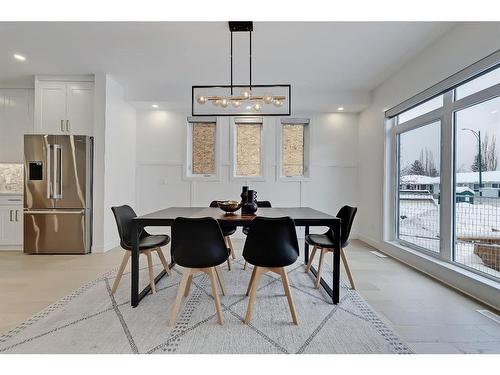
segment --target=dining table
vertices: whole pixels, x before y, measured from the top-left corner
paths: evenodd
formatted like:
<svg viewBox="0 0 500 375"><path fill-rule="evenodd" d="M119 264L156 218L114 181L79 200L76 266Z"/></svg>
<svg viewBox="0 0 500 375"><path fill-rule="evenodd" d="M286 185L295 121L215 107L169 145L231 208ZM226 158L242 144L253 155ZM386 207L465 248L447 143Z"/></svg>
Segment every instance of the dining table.
<svg viewBox="0 0 500 375"><path fill-rule="evenodd" d="M220 225L249 226L250 222L257 216L270 217L289 217L293 219L296 227L305 227L305 235L309 234L310 227L329 227L333 232L335 249L341 250L341 220L336 217L309 207L259 208L255 214L248 215L238 212L227 214L219 208L209 207L170 207L136 217L132 220L131 231L132 252L131 257L131 306L135 308L139 303L151 290L150 283L141 291L139 291L139 240L144 227L171 227L177 217L198 218L211 217L217 220ZM321 286L330 297L333 304L339 304L340 286L340 251L333 251L333 282L331 288L322 277L320 281ZM304 261L306 265L309 258L309 245L304 243ZM164 268L155 278L155 284L167 274ZM317 270L312 266L309 271L317 277ZM170 268L175 267L175 259L170 263Z"/></svg>

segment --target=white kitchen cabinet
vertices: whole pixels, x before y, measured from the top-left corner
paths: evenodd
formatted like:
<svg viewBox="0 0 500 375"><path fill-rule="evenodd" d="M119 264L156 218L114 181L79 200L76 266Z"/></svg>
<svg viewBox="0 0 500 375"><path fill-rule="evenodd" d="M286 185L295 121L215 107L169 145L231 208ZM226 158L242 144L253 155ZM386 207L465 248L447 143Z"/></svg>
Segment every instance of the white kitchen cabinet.
<svg viewBox="0 0 500 375"><path fill-rule="evenodd" d="M23 241L23 213L22 196L2 196L0 199L0 250L21 250Z"/></svg>
<svg viewBox="0 0 500 375"><path fill-rule="evenodd" d="M40 134L65 134L92 135L93 131L94 113L94 82L78 82L39 80L35 80L35 133Z"/></svg>
<svg viewBox="0 0 500 375"><path fill-rule="evenodd" d="M34 93L34 89L0 89L0 132L1 136L0 151L0 162L23 162L23 140L24 134L29 134L33 133L34 127L33 119Z"/></svg>

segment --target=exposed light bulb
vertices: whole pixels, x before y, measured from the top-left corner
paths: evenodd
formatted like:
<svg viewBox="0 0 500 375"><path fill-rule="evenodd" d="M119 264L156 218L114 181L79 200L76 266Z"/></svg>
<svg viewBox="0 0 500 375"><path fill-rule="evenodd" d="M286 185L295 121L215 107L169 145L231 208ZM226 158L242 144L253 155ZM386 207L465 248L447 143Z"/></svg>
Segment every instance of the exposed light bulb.
<svg viewBox="0 0 500 375"><path fill-rule="evenodd" d="M197 102L200 104L205 104L207 100L207 98L205 96L201 95L200 94L197 98Z"/></svg>
<svg viewBox="0 0 500 375"><path fill-rule="evenodd" d="M254 108L255 111L260 111L261 107L260 103L256 103L253 108Z"/></svg>
<svg viewBox="0 0 500 375"><path fill-rule="evenodd" d="M233 100L232 103L233 107L237 108L240 107L241 103L241 101L237 100Z"/></svg>
<svg viewBox="0 0 500 375"><path fill-rule="evenodd" d="M264 103L269 104L273 101L273 96L269 95L265 95L263 98Z"/></svg>
<svg viewBox="0 0 500 375"><path fill-rule="evenodd" d="M227 99L225 98L223 98L220 102L221 107L225 108L227 107L229 103Z"/></svg>
<svg viewBox="0 0 500 375"><path fill-rule="evenodd" d="M273 103L276 107L280 107L284 104L283 103L281 100L277 99L276 98L273 102Z"/></svg>
<svg viewBox="0 0 500 375"><path fill-rule="evenodd" d="M219 102L222 102L218 99L214 100L213 99L212 103L214 106L218 106L222 103Z"/></svg>
<svg viewBox="0 0 500 375"><path fill-rule="evenodd" d="M247 110L251 110L252 108L252 106L248 105L246 107Z"/></svg>
<svg viewBox="0 0 500 375"><path fill-rule="evenodd" d="M250 92L246 90L244 90L241 95L246 99L248 99L250 96Z"/></svg>

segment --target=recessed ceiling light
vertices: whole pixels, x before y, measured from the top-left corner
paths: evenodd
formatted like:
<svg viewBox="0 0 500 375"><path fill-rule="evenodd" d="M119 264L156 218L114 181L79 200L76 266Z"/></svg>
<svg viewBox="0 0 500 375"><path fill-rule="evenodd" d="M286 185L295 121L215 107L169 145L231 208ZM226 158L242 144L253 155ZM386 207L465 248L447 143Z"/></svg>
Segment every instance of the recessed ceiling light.
<svg viewBox="0 0 500 375"><path fill-rule="evenodd" d="M24 61L26 60L25 56L18 54L14 54L13 57L18 60L20 61Z"/></svg>
<svg viewBox="0 0 500 375"><path fill-rule="evenodd" d="M158 104L154 104L153 103L152 108L156 108L154 109L159 108Z"/></svg>
<svg viewBox="0 0 500 375"><path fill-rule="evenodd" d="M343 111L344 109L344 107L338 107L337 110L339 111Z"/></svg>

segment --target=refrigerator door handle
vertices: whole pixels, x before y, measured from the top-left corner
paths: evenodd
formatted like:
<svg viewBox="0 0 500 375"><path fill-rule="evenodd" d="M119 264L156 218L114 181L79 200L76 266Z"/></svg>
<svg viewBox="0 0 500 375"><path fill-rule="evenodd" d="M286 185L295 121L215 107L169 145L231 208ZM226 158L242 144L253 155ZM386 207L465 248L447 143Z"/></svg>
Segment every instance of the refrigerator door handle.
<svg viewBox="0 0 500 375"><path fill-rule="evenodd" d="M52 155L53 146L52 144L48 144L47 147L46 163L47 167L47 197L49 199L53 199L53 193L52 174L52 166L53 168L51 153Z"/></svg>
<svg viewBox="0 0 500 375"><path fill-rule="evenodd" d="M54 188L53 197L55 199L62 199L62 148L60 145L54 144L53 147L53 190Z"/></svg>

